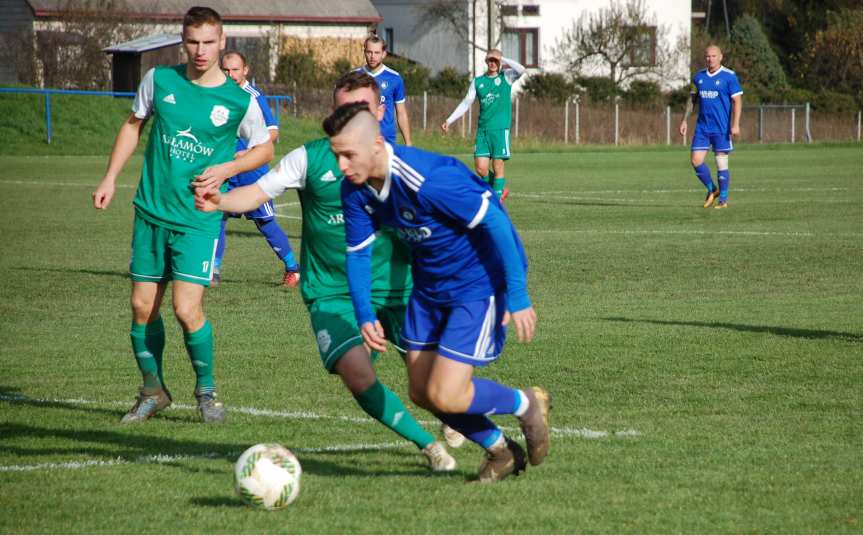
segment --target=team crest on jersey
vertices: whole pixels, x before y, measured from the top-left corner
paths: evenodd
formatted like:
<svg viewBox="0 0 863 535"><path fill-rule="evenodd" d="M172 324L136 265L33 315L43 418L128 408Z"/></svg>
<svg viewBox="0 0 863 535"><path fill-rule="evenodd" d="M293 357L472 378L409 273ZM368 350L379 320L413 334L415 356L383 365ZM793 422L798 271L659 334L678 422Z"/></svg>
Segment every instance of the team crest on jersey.
<svg viewBox="0 0 863 535"><path fill-rule="evenodd" d="M401 216L404 220L409 221L413 221L415 218L415 212L409 208L403 208L401 211Z"/></svg>
<svg viewBox="0 0 863 535"><path fill-rule="evenodd" d="M332 341L330 335L326 329L323 329L317 333L316 337L319 348L322 353L326 353L330 347Z"/></svg>
<svg viewBox="0 0 863 535"><path fill-rule="evenodd" d="M388 85L388 82L384 80L380 84L381 89L383 90L387 89Z"/></svg>
<svg viewBox="0 0 863 535"><path fill-rule="evenodd" d="M225 106L219 105L214 105L211 111L210 115L210 119L213 125L217 127L222 126L227 123L230 114L229 110Z"/></svg>
<svg viewBox="0 0 863 535"><path fill-rule="evenodd" d="M497 86L499 86L501 83L501 81L499 77L498 76L495 80L494 84Z"/></svg>
<svg viewBox="0 0 863 535"><path fill-rule="evenodd" d="M372 215L374 212L374 208L371 207L371 206L367 204L363 206L365 210L369 215Z"/></svg>
<svg viewBox="0 0 863 535"><path fill-rule="evenodd" d="M715 83L715 85L720 86L718 85L722 85L721 84L720 80L716 80Z"/></svg>
<svg viewBox="0 0 863 535"><path fill-rule="evenodd" d="M484 83L480 83L479 86L480 89L484 88Z"/></svg>

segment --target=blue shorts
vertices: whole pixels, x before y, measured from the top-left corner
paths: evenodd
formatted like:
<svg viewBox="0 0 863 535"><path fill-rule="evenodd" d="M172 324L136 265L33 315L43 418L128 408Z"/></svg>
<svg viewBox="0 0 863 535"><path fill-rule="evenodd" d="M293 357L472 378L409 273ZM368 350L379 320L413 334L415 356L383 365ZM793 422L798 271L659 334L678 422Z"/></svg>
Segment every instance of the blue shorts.
<svg viewBox="0 0 863 535"><path fill-rule="evenodd" d="M719 152L729 152L733 151L732 138L731 134L706 134L701 132L696 128L692 141L691 147L691 151L709 150L712 146L714 153Z"/></svg>
<svg viewBox="0 0 863 535"><path fill-rule="evenodd" d="M443 306L430 303L414 294L409 301L401 337L403 342L408 350L435 350L442 356L475 366L484 366L496 360L500 355L506 340L507 328L501 325L506 308L506 300L503 294L476 301Z"/></svg>
<svg viewBox="0 0 863 535"><path fill-rule="evenodd" d="M236 217L234 218L244 217L249 220L272 220L275 216L273 200L270 200L260 206L256 209L245 213L238 213L226 212L224 217ZM230 183L229 184L227 191L231 191L233 189L241 186Z"/></svg>

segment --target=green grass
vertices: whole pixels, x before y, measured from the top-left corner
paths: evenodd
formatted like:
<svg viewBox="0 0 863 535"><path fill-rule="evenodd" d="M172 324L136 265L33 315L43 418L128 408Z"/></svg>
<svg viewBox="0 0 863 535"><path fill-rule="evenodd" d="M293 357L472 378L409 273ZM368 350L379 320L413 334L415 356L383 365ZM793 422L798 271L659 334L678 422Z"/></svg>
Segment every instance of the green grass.
<svg viewBox="0 0 863 535"><path fill-rule="evenodd" d="M468 445L455 453L461 467L455 475L431 476L412 447L384 447L396 439L382 426L345 419L364 416L336 378L322 372L304 307L296 293L278 288L279 266L250 222L231 221L223 285L208 292L206 308L217 335L217 374L221 396L233 411L226 426L208 427L195 423L192 374L173 315L166 306L168 381L180 405L140 427L117 426L140 381L129 348L128 263L132 194L141 158L131 162L110 211L95 212L88 196L104 169L106 157L1 157L0 235L0 533L157 531L162 532L453 532L808 533L859 532L863 520L861 446L863 439L863 316L861 312L863 239L863 151L849 147L746 147L732 155L732 208L722 211L700 209L703 195L682 149L517 153L506 169L514 192L508 204L531 258L530 288L540 319L537 339L527 346L511 340L502 359L481 374L515 385L543 384L554 394L552 453L543 465L496 486L465 485L480 461L480 450ZM285 512L263 513L245 508L232 490L232 463L247 446L264 441L280 441L297 452L305 471L300 499ZM406 398L403 365L389 353L378 365L382 380ZM322 418L254 415L237 411L241 407L313 413ZM279 219L299 247L299 220ZM74 469L48 463L116 462ZM296 142L291 136L280 145L281 154ZM299 215L295 205L282 210L283 215ZM587 439L588 430L610 433Z"/></svg>

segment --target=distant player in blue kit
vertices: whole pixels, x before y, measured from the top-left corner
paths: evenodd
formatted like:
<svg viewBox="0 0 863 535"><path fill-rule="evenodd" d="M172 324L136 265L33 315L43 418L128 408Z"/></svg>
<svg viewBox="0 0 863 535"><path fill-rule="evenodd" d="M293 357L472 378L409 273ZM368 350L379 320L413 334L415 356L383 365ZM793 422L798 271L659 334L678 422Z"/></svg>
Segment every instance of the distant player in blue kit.
<svg viewBox="0 0 863 535"><path fill-rule="evenodd" d="M383 60L387 57L387 44L385 40L373 34L364 41L364 56L366 60L366 64L358 69L372 76L378 84L381 94L381 103L385 108L384 116L380 123L381 135L391 144L396 143L396 125L401 132L404 140L404 145L411 146L412 142L406 102L405 89L403 80L399 73L383 64Z"/></svg>
<svg viewBox="0 0 863 535"><path fill-rule="evenodd" d="M537 318L527 292L526 256L517 233L492 189L457 159L416 149L391 145L382 138L375 118L362 103L341 106L323 122L344 178L341 186L347 245L346 269L357 322L366 345L381 352L386 346L384 332L370 305L371 256L378 229L383 225L394 229L411 250L414 285L400 338L408 351L406 359L411 399L488 452L477 477L482 482L494 482L526 469L525 452L487 417L492 414L512 414L518 418L526 440L530 464L539 465L548 453L550 442L548 420L550 397L543 388L514 389L490 380L473 376L474 369L496 361L503 349L508 323L514 324L519 341L528 342L533 338Z"/></svg>
<svg viewBox="0 0 863 535"><path fill-rule="evenodd" d="M680 135L685 136L687 132L687 121L697 102L699 111L691 146L691 162L697 177L705 186L708 192L703 207L708 208L716 202L715 209L727 208L730 179L728 160L729 153L733 150L732 138L740 135L740 119L742 111L742 90L735 73L721 65L722 55L720 48L715 45L709 45L705 51L706 68L697 72L693 77L691 89L691 96L679 128ZM718 186L712 181L710 169L704 162L707 151L712 147L715 154Z"/></svg>
<svg viewBox="0 0 863 535"><path fill-rule="evenodd" d="M269 201L252 211L241 214L226 214L222 222L215 259L212 286L221 282L221 266L226 244L226 226L229 217L243 217L253 221L276 255L284 263L283 286L296 287L299 282L299 267L286 234L276 221L273 203ZM247 80L249 69L244 55L235 51L229 51L222 57L222 70L243 89L257 99L264 116L271 140L275 142L278 137L278 124L271 111L264 95ZM229 190L254 183L269 170L268 164L257 169L234 176L229 181ZM248 149L244 140L238 138L236 151L240 153Z"/></svg>

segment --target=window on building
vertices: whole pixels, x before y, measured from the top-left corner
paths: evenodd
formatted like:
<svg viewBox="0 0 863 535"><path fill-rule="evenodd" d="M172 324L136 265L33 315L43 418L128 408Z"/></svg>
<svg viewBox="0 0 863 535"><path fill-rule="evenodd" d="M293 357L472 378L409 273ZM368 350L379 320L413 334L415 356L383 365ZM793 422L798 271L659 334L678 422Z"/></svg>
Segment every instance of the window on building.
<svg viewBox="0 0 863 535"><path fill-rule="evenodd" d="M635 31L635 44L630 51L629 58L629 64L633 66L656 66L656 27L652 26L644 26L646 27L633 28Z"/></svg>
<svg viewBox="0 0 863 535"><path fill-rule="evenodd" d="M522 5L522 16L536 16L540 15L540 5Z"/></svg>
<svg viewBox="0 0 863 535"><path fill-rule="evenodd" d="M518 5L501 5L500 8L500 12L502 16L518 16Z"/></svg>
<svg viewBox="0 0 863 535"><path fill-rule="evenodd" d="M538 52L539 54L538 28L510 28L505 30L502 35L502 49L504 56L513 58L526 67L538 67L539 63Z"/></svg>
<svg viewBox="0 0 863 535"><path fill-rule="evenodd" d="M395 53L394 29L390 27L391 28L385 28L384 34L384 38L387 44L387 50L391 53Z"/></svg>

